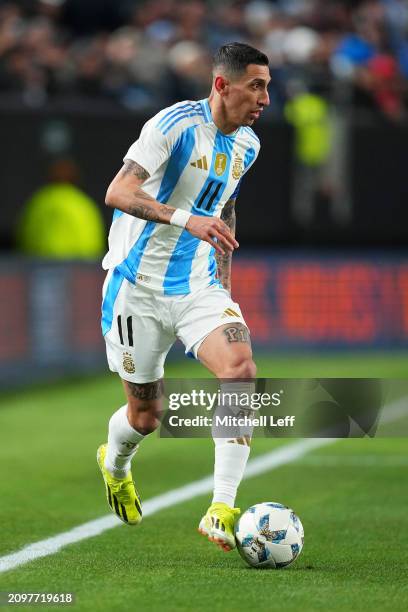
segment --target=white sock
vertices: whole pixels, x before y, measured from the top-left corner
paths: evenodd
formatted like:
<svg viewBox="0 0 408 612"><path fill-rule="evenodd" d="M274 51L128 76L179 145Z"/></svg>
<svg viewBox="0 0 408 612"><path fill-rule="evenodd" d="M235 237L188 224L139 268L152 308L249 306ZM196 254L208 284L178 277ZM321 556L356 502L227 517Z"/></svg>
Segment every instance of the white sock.
<svg viewBox="0 0 408 612"><path fill-rule="evenodd" d="M233 508L235 501L238 487L242 479L250 451L250 447L234 442L220 439L216 439L215 448L214 487L212 503L218 502L222 502Z"/></svg>
<svg viewBox="0 0 408 612"><path fill-rule="evenodd" d="M235 439L217 437L217 428L213 428L213 434L215 446L214 487L212 503L223 502L229 506L234 507L238 487L242 479L250 452L250 447L246 441L252 436L253 426L248 426L235 431ZM244 397L253 393L255 389L255 384L251 382L238 381L221 383L221 393L234 394L225 397L236 397L237 402L227 400L224 402L228 412L237 415L241 415L247 411L242 407L245 402L240 401L240 397ZM222 404L215 413L225 414ZM218 434L223 433L220 428ZM252 412L248 411L248 415Z"/></svg>
<svg viewBox="0 0 408 612"><path fill-rule="evenodd" d="M129 423L127 416L127 405L123 406L113 414L109 422L109 427L107 451L105 461L105 468L116 478L124 478L130 470L131 460L137 451L138 445L145 437L132 427Z"/></svg>

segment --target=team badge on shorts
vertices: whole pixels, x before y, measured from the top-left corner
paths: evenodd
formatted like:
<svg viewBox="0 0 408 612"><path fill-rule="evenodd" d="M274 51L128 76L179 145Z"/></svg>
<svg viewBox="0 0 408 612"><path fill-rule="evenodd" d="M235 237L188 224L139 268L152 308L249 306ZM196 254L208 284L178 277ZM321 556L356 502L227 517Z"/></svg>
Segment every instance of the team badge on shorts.
<svg viewBox="0 0 408 612"><path fill-rule="evenodd" d="M232 168L232 177L236 180L238 180L241 176L243 172L243 159L238 155L237 154L234 158Z"/></svg>
<svg viewBox="0 0 408 612"><path fill-rule="evenodd" d="M127 352L123 352L123 367L126 373L131 374L135 373L135 365L131 354Z"/></svg>
<svg viewBox="0 0 408 612"><path fill-rule="evenodd" d="M221 176L225 171L227 162L227 158L226 154L220 153L219 152L216 156L214 164L215 171L217 175L217 176Z"/></svg>

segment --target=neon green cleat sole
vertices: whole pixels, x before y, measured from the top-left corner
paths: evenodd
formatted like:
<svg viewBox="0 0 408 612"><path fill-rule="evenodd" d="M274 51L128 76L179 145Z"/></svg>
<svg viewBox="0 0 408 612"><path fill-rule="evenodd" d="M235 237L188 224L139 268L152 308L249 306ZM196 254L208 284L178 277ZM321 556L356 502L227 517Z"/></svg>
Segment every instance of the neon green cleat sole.
<svg viewBox="0 0 408 612"><path fill-rule="evenodd" d="M120 520L129 525L136 525L140 523L142 519L142 514L141 501L134 484L130 470L124 479L114 478L108 471L105 466L106 449L108 445L104 444L98 448L97 455L97 461L101 471L104 480L106 491L107 501L113 513L117 515Z"/></svg>
<svg viewBox="0 0 408 612"><path fill-rule="evenodd" d="M199 533L206 537L220 547L223 551L227 552L235 548L236 544L234 532L235 517L240 513L240 508L232 508L223 503L218 502L212 504L205 515L201 520L198 529Z"/></svg>

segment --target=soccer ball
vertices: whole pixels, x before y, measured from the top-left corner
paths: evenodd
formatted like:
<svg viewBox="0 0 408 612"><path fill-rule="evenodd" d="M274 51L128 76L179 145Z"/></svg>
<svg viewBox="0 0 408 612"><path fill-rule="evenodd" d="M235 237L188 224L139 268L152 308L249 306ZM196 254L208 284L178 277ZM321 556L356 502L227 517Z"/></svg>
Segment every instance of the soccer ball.
<svg viewBox="0 0 408 612"><path fill-rule="evenodd" d="M235 532L238 551L244 560L250 565L257 568L280 568L290 565L298 556L303 548L304 536L304 530L301 522L293 510L279 503L273 502L265 502L250 507L240 518L236 525Z"/></svg>

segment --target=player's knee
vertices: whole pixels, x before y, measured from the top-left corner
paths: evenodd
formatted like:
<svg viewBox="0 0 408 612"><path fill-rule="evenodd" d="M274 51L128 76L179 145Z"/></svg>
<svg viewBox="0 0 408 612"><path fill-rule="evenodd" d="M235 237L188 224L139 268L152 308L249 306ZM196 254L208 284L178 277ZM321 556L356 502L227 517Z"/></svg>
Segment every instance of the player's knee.
<svg viewBox="0 0 408 612"><path fill-rule="evenodd" d="M130 425L136 430L143 435L147 435L159 427L162 410L162 406L163 384L161 379L156 381L147 383L132 383L124 380L124 386L127 394L128 402L128 407L127 414Z"/></svg>
<svg viewBox="0 0 408 612"><path fill-rule="evenodd" d="M222 369L218 377L222 379L223 378L252 379L256 378L256 371L257 373L256 365L251 357L242 357L225 364Z"/></svg>

